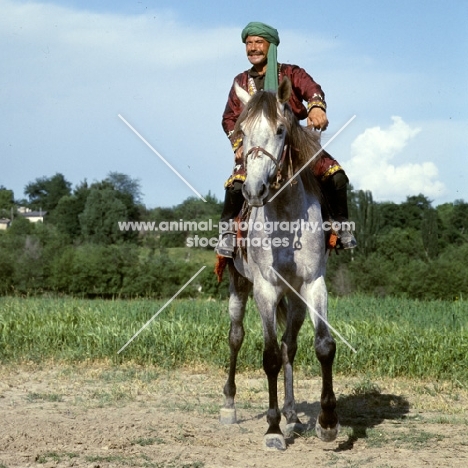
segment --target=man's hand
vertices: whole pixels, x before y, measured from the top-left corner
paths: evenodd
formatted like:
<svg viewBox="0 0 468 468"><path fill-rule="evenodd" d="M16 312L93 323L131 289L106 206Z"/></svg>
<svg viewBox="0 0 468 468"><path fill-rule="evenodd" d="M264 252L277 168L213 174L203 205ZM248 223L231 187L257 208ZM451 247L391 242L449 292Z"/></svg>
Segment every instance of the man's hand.
<svg viewBox="0 0 468 468"><path fill-rule="evenodd" d="M328 119L324 110L319 107L313 107L310 111L307 118L307 126L311 126L317 130L326 130L328 123Z"/></svg>

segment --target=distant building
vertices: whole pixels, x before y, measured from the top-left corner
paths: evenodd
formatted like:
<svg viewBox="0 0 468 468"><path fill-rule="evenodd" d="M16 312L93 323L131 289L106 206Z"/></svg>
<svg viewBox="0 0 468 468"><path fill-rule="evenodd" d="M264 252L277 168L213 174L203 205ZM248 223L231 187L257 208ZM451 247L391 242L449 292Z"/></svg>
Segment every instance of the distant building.
<svg viewBox="0 0 468 468"><path fill-rule="evenodd" d="M1 218L0 221L0 230L5 230L10 226L11 222L11 220L6 218Z"/></svg>
<svg viewBox="0 0 468 468"><path fill-rule="evenodd" d="M44 221L44 217L47 213L48 212L40 210L38 211L32 211L31 209L23 207L19 207L18 210L18 214L23 217L34 223L38 222L42 222Z"/></svg>

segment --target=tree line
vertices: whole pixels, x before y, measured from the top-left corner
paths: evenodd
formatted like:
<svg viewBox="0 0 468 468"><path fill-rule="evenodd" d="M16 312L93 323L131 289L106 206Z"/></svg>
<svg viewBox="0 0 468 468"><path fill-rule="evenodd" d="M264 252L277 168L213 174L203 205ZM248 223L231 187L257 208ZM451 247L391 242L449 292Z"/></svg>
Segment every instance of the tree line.
<svg viewBox="0 0 468 468"><path fill-rule="evenodd" d="M13 218L9 228L0 232L0 294L60 294L93 297L170 297L207 261L215 262L211 247L207 247L202 257L189 254L186 245L188 236L217 237L217 231L198 233L181 229L176 232L121 230L118 222L127 221L139 222L204 221L211 219L217 224L223 203L210 194L205 196L206 202L192 196L177 206L148 208L144 205L139 182L124 174L112 172L104 180L91 183L84 181L73 187L62 174L39 178L27 184L24 191L25 198L17 201L12 190L0 186L0 218ZM350 219L355 222L358 247L352 251L331 253L327 276L329 291L336 295L349 295L357 292L375 295L402 296L421 299L455 299L468 296L468 274L465 266L468 259L468 203L459 200L434 207L425 195L409 196L404 203L374 202L371 192L356 190L349 187ZM227 293L226 281L219 286L214 275L207 271L184 291L185 295L204 294L225 297ZM44 223L31 223L17 211L19 206L46 212Z"/></svg>

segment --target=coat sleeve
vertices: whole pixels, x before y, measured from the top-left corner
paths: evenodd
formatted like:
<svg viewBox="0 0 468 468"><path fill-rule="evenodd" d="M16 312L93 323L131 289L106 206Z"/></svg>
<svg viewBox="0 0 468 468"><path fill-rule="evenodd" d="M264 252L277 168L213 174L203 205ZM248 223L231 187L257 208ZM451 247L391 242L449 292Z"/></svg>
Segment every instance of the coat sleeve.
<svg viewBox="0 0 468 468"><path fill-rule="evenodd" d="M294 94L296 95L298 99L307 103L307 113L314 107L318 107L326 111L327 107L325 99L325 95L320 85L314 81L312 77L303 69L292 64L288 74L291 80Z"/></svg>
<svg viewBox="0 0 468 468"><path fill-rule="evenodd" d="M236 81L240 86L245 88L243 85L243 74L239 74L234 80L228 96L228 98L222 118L222 126L224 131L230 140L234 151L240 146L242 140L233 138L233 131L236 123L242 111L243 106L235 91L234 84Z"/></svg>

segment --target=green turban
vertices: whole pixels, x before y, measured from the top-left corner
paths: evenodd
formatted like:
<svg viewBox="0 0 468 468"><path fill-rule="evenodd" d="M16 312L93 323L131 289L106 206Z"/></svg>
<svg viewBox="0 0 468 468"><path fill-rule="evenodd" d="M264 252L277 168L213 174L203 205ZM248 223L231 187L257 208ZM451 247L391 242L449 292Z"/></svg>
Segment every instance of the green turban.
<svg viewBox="0 0 468 468"><path fill-rule="evenodd" d="M267 57L268 65L265 80L264 89L267 91L277 91L278 87L278 76L277 53L277 47L280 42L278 31L274 28L264 23L258 22L250 22L243 30L241 34L242 41L245 43L248 36L256 36L261 37L270 43Z"/></svg>

